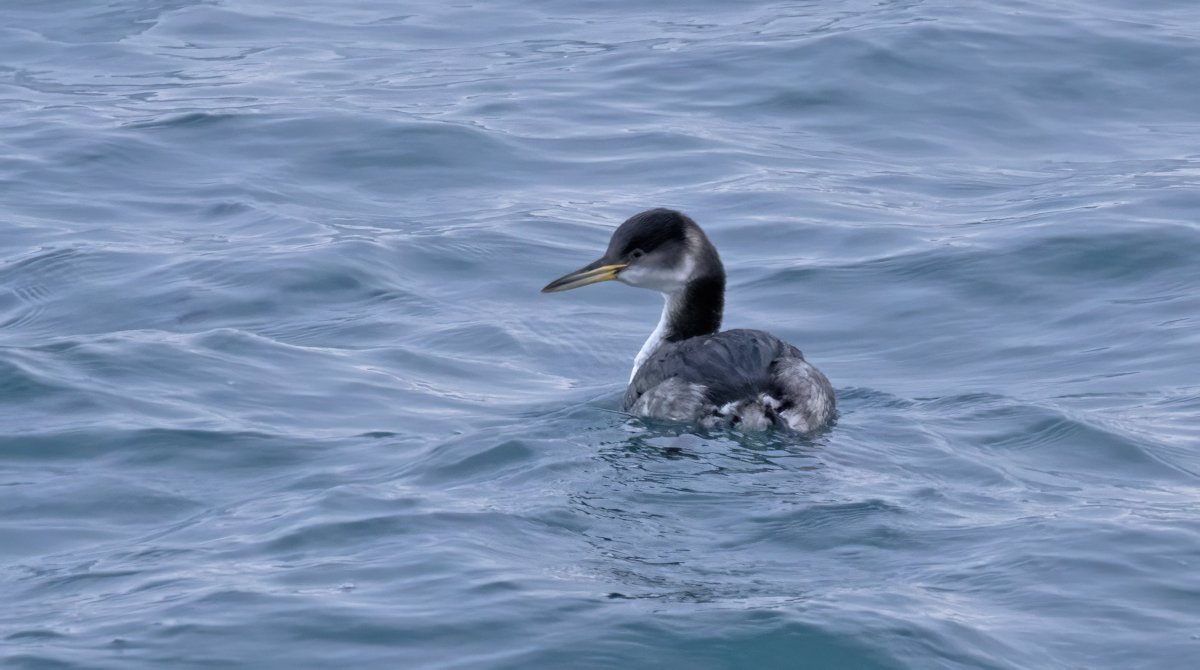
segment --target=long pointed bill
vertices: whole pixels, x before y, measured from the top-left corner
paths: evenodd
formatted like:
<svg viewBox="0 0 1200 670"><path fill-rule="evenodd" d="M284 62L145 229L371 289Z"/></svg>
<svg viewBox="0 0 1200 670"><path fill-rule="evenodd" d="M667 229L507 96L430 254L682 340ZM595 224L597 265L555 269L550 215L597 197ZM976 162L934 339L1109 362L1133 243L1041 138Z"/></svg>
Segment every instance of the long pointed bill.
<svg viewBox="0 0 1200 670"><path fill-rule="evenodd" d="M590 264L576 271L554 280L542 289L543 293L564 291L603 281L614 280L621 269L625 268L628 264L623 263L613 264L603 264L605 260L601 259Z"/></svg>

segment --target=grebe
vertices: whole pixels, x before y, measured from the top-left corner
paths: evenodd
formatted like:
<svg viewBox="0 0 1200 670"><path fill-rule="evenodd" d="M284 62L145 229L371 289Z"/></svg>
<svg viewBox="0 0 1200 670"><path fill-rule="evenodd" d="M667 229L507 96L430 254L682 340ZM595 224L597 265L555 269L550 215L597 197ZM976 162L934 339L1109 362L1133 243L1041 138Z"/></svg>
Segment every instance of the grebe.
<svg viewBox="0 0 1200 670"><path fill-rule="evenodd" d="M666 301L659 323L636 356L624 400L625 411L637 416L698 424L705 427L736 427L743 430L761 430L773 426L808 434L826 426L835 418L835 394L826 376L806 361L799 349L764 331L741 329L721 331L726 277L719 255L700 227L690 218L677 211L659 208L642 212L626 220L614 233L602 258L547 285L542 292L558 292L609 280L661 292Z"/></svg>

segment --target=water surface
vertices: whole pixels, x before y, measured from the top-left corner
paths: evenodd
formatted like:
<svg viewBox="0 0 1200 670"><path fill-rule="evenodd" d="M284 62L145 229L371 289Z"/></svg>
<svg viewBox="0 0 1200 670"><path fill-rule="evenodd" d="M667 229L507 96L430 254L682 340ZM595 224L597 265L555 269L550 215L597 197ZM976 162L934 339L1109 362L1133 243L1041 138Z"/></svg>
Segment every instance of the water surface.
<svg viewBox="0 0 1200 670"><path fill-rule="evenodd" d="M388 3L380 0L13 2L0 7L0 426L0 665L15 668L1182 668L1200 656L1200 224L1200 15L1188 0L979 4L962 0L718 3ZM658 297L613 284L547 297L540 286L597 256L620 220L650 206L677 207L697 218L721 251L731 276L726 325L768 329L800 346L838 387L841 421L817 439L693 433L635 422L618 411L630 361L658 317Z"/></svg>

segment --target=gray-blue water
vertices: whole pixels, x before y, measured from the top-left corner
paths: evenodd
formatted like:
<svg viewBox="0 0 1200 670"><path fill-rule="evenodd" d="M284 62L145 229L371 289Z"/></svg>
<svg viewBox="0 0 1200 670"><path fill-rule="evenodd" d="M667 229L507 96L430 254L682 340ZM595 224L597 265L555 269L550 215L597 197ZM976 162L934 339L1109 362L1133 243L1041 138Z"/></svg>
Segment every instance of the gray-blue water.
<svg viewBox="0 0 1200 670"><path fill-rule="evenodd" d="M0 6L0 666L7 668L1186 668L1200 655L1200 10L1192 0L681 2L392 2L384 0L12 0ZM681 208L708 230L731 274L725 326L765 328L800 346L837 386L842 416L833 431L810 441L779 435L698 434L636 422L619 411L631 360L659 316L658 296L612 283L547 297L544 283L596 257L619 221L652 205Z"/></svg>

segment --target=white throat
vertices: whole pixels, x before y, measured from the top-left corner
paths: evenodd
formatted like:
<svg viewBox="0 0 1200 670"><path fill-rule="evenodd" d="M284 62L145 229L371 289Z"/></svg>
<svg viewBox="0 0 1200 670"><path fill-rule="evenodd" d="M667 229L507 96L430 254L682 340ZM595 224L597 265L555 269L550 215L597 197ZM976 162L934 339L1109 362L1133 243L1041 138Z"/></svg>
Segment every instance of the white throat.
<svg viewBox="0 0 1200 670"><path fill-rule="evenodd" d="M673 311L678 300L678 294L671 294L663 293L664 305L660 320L636 356L630 376L630 382L632 382L638 371L648 358L657 350L664 340L667 334L668 325Z"/></svg>
<svg viewBox="0 0 1200 670"><path fill-rule="evenodd" d="M664 297L665 303L658 325L648 338L635 358L630 377L631 383L642 365L659 347L665 339L672 316L679 306L688 282L693 276L697 268L696 257L702 241L689 229L686 233L686 243L687 249L679 266L668 270L658 270L650 269L645 266L627 269L618 276L618 280L630 285L659 290Z"/></svg>

